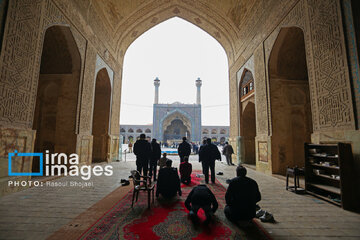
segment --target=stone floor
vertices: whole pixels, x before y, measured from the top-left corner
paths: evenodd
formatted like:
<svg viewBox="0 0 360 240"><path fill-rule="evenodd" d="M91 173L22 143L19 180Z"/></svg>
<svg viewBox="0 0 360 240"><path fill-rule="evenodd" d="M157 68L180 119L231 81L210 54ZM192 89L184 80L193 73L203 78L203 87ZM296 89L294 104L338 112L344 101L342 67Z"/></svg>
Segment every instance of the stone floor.
<svg viewBox="0 0 360 240"><path fill-rule="evenodd" d="M125 161L111 163L114 167L114 174L110 177L93 177L91 180L94 186L82 188L78 187L35 187L0 198L0 239L44 239L114 190L120 186L119 179L129 177L129 171L135 167L134 154L128 154ZM286 191L284 180L270 176L248 169L248 175L257 181L262 195L260 206L274 215L277 223L262 223L264 227L274 239L360 239L360 215L346 211L309 195L299 195ZM221 163L217 161L216 170L224 172L224 176L217 176L221 183L226 186L225 180L235 176L235 166L227 166L224 159ZM82 181L77 177L64 177L53 180L57 182ZM200 165L197 161L197 157L190 157L194 169L200 169ZM178 165L178 156L171 157Z"/></svg>

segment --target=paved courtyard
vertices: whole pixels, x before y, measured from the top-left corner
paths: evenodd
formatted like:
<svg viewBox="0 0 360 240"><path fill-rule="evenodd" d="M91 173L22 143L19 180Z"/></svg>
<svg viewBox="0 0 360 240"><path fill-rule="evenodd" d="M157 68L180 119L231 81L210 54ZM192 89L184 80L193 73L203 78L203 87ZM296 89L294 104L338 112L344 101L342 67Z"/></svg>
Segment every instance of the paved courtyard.
<svg viewBox="0 0 360 240"><path fill-rule="evenodd" d="M127 154L125 161L111 163L114 168L113 176L92 177L93 186L87 187L35 187L0 198L0 239L44 239L106 196L120 186L120 178L128 178L130 170L135 168L135 159L133 154ZM260 206L264 209L274 214L276 223L262 223L264 227L274 239L360 239L360 215L343 210L326 202L317 199L309 195L299 195L286 191L284 180L257 172L248 168L248 175L257 181L262 195ZM225 180L235 176L235 166L227 166L224 159L216 164L216 171L224 172L223 176L217 176L221 183L226 186ZM57 178L53 181L64 183L72 181L83 181L78 177L68 177ZM196 156L192 156L190 160L195 170L201 168ZM178 156L168 156L174 161L177 166L179 162Z"/></svg>

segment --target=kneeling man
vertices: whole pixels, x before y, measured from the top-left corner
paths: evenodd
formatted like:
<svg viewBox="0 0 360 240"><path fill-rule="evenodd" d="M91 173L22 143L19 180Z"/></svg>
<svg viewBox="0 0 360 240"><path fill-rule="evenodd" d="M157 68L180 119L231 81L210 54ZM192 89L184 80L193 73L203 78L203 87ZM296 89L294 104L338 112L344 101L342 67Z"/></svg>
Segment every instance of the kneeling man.
<svg viewBox="0 0 360 240"><path fill-rule="evenodd" d="M179 197L182 194L180 186L180 181L178 173L176 168L171 167L172 165L172 159L171 161L170 159L166 161L166 167L163 168L159 170L158 177L156 193L156 197L159 197L160 193L164 198L171 198L175 196L178 191Z"/></svg>
<svg viewBox="0 0 360 240"><path fill-rule="evenodd" d="M231 221L250 221L255 217L256 213L256 203L261 200L261 195L257 183L253 179L246 177L247 172L246 168L240 165L236 168L237 177L231 180L225 196L226 204L227 204L224 209L224 212L227 218Z"/></svg>
<svg viewBox="0 0 360 240"><path fill-rule="evenodd" d="M197 212L201 207L204 211L206 216L206 220L205 223L209 223L210 222L213 215L216 211L218 207L218 203L214 195L211 191L206 185L202 184L193 188L186 200L185 203L186 208L190 211L189 214L191 218L194 222L198 220Z"/></svg>

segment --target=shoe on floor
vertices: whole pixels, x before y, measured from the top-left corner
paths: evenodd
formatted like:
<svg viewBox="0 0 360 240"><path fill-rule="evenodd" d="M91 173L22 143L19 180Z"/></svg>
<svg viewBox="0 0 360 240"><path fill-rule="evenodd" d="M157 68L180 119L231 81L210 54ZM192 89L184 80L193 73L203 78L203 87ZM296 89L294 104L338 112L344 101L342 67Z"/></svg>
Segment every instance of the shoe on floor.
<svg viewBox="0 0 360 240"><path fill-rule="evenodd" d="M266 211L265 212L259 219L262 221L260 222L274 222L274 218L272 214Z"/></svg>
<svg viewBox="0 0 360 240"><path fill-rule="evenodd" d="M125 179L122 179L121 178L120 183L124 183L128 180Z"/></svg>
<svg viewBox="0 0 360 240"><path fill-rule="evenodd" d="M123 184L122 182L122 186L126 186L130 184L130 183L127 179Z"/></svg>
<svg viewBox="0 0 360 240"><path fill-rule="evenodd" d="M217 175L223 175L223 172L218 172Z"/></svg>
<svg viewBox="0 0 360 240"><path fill-rule="evenodd" d="M265 211L261 209L257 211L256 212L256 218L258 218L262 217L265 213Z"/></svg>

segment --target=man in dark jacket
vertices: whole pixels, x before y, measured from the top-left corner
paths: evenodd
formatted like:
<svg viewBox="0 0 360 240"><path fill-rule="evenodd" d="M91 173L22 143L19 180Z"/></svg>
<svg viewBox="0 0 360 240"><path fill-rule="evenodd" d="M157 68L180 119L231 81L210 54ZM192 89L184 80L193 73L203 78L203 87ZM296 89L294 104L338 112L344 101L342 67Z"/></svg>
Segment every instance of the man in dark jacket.
<svg viewBox="0 0 360 240"><path fill-rule="evenodd" d="M178 191L179 196L181 196L182 192L181 193L180 181L177 170L176 168L171 167L172 163L172 160L167 160L166 165L167 166L159 170L157 185L156 192L156 197L159 197L160 193L164 198L170 198L175 197L175 196Z"/></svg>
<svg viewBox="0 0 360 240"><path fill-rule="evenodd" d="M191 192L189 194L185 202L185 206L189 211L189 215L193 221L197 221L198 219L197 213L200 208L204 210L206 217L206 223L207 223L212 220L211 219L213 215L216 211L218 207L218 203L214 195L209 188L205 185L201 184L193 188Z"/></svg>
<svg viewBox="0 0 360 240"><path fill-rule="evenodd" d="M202 162L203 170L204 176L205 174L205 182L209 184L209 169L210 167L211 175L211 179L212 183L215 183L215 161L216 159L221 160L221 155L216 145L212 144L210 138L207 139L207 144L201 148L199 152L199 156Z"/></svg>
<svg viewBox="0 0 360 240"><path fill-rule="evenodd" d="M159 145L156 141L156 139L152 139L151 146L152 148L152 152L150 162L150 168L149 175L150 177L154 176L154 181L156 181L157 169L157 165L158 161L161 157L161 152L160 143Z"/></svg>
<svg viewBox="0 0 360 240"><path fill-rule="evenodd" d="M202 142L202 144L200 145L198 153L199 157L199 162L201 162L202 166L203 173L204 175L204 170L205 168L203 163L204 163L202 160L200 153L205 145L206 145L207 141L205 138Z"/></svg>
<svg viewBox="0 0 360 240"><path fill-rule="evenodd" d="M224 147L223 150L223 155L225 155L226 159L228 165L235 165L232 162L232 155L234 152L234 151L231 145L227 142L226 142Z"/></svg>
<svg viewBox="0 0 360 240"><path fill-rule="evenodd" d="M181 178L181 182L187 185L189 185L191 182L192 164L188 162L190 161L189 160L187 156L184 157L184 162L181 163L179 169L180 174Z"/></svg>
<svg viewBox="0 0 360 240"><path fill-rule="evenodd" d="M226 204L227 204L224 209L224 212L227 218L232 221L248 221L254 218L256 214L256 203L261 200L261 195L257 183L253 179L246 177L247 169L241 165L236 168L237 177L231 180L225 196Z"/></svg>
<svg viewBox="0 0 360 240"><path fill-rule="evenodd" d="M178 150L178 154L180 157L180 162L182 163L184 161L184 157L187 156L189 156L191 153L191 145L187 142L187 138L185 137L183 137L183 142L179 144Z"/></svg>
<svg viewBox="0 0 360 240"><path fill-rule="evenodd" d="M148 168L149 162L151 155L152 151L151 148L151 144L144 138L146 137L145 134L141 134L140 137L140 139L135 142L133 149L133 151L136 156L136 161L137 169L141 175L147 176L148 172Z"/></svg>

